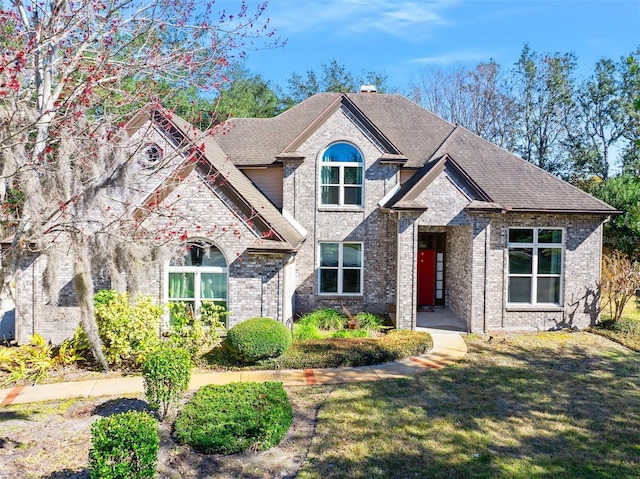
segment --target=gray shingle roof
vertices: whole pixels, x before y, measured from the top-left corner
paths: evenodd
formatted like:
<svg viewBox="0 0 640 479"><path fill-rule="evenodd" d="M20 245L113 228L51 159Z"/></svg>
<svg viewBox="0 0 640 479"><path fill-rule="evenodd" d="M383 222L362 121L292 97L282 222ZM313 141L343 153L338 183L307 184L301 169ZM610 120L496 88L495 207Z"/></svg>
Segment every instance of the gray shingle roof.
<svg viewBox="0 0 640 479"><path fill-rule="evenodd" d="M346 94L323 93L317 94L278 116L270 119L233 119L212 135L236 166L264 165L275 162L278 156L295 156L295 151L287 151L287 147L303 137L316 119L339 102L348 109L351 102L395 148L400 155L391 152L392 156L407 157L403 168L421 168L419 174L427 174L430 168L421 169L431 161L437 161L445 155L470 182L483 193L483 201L501 205L505 210L528 211L615 213L615 209L528 162L460 127L456 127L400 95L368 94ZM400 195L396 195L388 205L403 200L402 193L408 193L409 189L403 188Z"/></svg>

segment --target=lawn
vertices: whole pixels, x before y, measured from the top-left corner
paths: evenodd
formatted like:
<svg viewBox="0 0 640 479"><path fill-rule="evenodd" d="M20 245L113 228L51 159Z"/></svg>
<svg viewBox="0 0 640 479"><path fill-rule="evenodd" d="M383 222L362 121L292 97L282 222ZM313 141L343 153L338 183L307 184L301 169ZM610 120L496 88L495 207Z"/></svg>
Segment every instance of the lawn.
<svg viewBox="0 0 640 479"><path fill-rule="evenodd" d="M616 323L611 323L605 309L602 315L603 319L602 324L592 328L593 332L608 338L636 351L640 352L640 303L634 297L625 307L622 318Z"/></svg>
<svg viewBox="0 0 640 479"><path fill-rule="evenodd" d="M172 441L170 424L164 429L157 477L188 479L215 477L219 479L293 477L300 479L367 478L579 478L638 478L640 469L640 355L600 336L584 332L549 332L534 334L506 334L493 337L467 336L469 353L459 364L406 379L328 386L287 388L294 408L294 424L282 444L261 454L242 454L225 457L200 455ZM104 398L97 400L78 400L58 405L39 404L1 408L0 419L0 471L12 477L85 478L89 424L109 410L143 403L137 399Z"/></svg>
<svg viewBox="0 0 640 479"><path fill-rule="evenodd" d="M640 474L640 355L589 333L556 332L524 335L506 335L492 338L468 337L469 355L458 365L405 380L353 384L337 388L320 408L315 436L306 461L297 477L301 479L368 478L638 478Z"/></svg>

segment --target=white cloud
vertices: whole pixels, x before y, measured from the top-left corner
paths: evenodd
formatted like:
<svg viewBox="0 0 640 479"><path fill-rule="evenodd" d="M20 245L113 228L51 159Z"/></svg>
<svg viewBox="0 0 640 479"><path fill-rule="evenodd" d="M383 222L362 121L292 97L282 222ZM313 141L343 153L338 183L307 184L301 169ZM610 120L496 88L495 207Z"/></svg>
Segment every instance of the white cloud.
<svg viewBox="0 0 640 479"><path fill-rule="evenodd" d="M271 24L285 37L288 33L295 33L307 31L329 31L332 35L382 32L398 36L420 36L429 32L435 27L449 24L443 16L443 11L460 1L455 0L406 1L388 0L271 0L265 13L271 20Z"/></svg>
<svg viewBox="0 0 640 479"><path fill-rule="evenodd" d="M458 50L460 51L454 51L443 53L438 55L415 58L411 60L411 63L440 65L447 65L461 63L485 61L493 56L489 53L480 51Z"/></svg>

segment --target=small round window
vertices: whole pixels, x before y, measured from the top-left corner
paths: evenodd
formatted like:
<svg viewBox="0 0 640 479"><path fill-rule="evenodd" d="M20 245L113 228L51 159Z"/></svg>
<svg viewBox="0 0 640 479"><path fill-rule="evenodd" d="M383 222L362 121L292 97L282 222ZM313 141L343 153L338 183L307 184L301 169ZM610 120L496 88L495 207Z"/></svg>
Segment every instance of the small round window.
<svg viewBox="0 0 640 479"><path fill-rule="evenodd" d="M163 156L161 148L155 144L148 144L142 149L141 156L141 163L145 166L151 167L154 166L160 162Z"/></svg>

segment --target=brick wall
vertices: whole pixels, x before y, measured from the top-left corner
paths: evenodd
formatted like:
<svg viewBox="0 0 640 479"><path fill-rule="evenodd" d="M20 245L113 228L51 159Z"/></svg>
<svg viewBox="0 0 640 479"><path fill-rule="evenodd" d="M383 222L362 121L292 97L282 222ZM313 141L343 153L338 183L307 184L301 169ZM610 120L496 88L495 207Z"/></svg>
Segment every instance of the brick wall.
<svg viewBox="0 0 640 479"><path fill-rule="evenodd" d="M303 313L319 307L330 307L339 308L343 304L354 312L365 310L378 313L386 313L388 304L395 301L395 227L395 222L389 215L379 210L378 203L397 183L397 166L382 164L377 160L382 153L340 109L334 114L297 149L306 157L303 162L285 162L283 206L310 233L298 252L296 268L297 284L295 298L297 314ZM364 172L365 182L363 194L364 202L362 209L321 207L319 199L319 176L321 155L327 147L337 141L350 142L360 150L365 161ZM320 241L346 241L363 242L363 293L357 296L318 295L317 275L318 257L318 245Z"/></svg>

